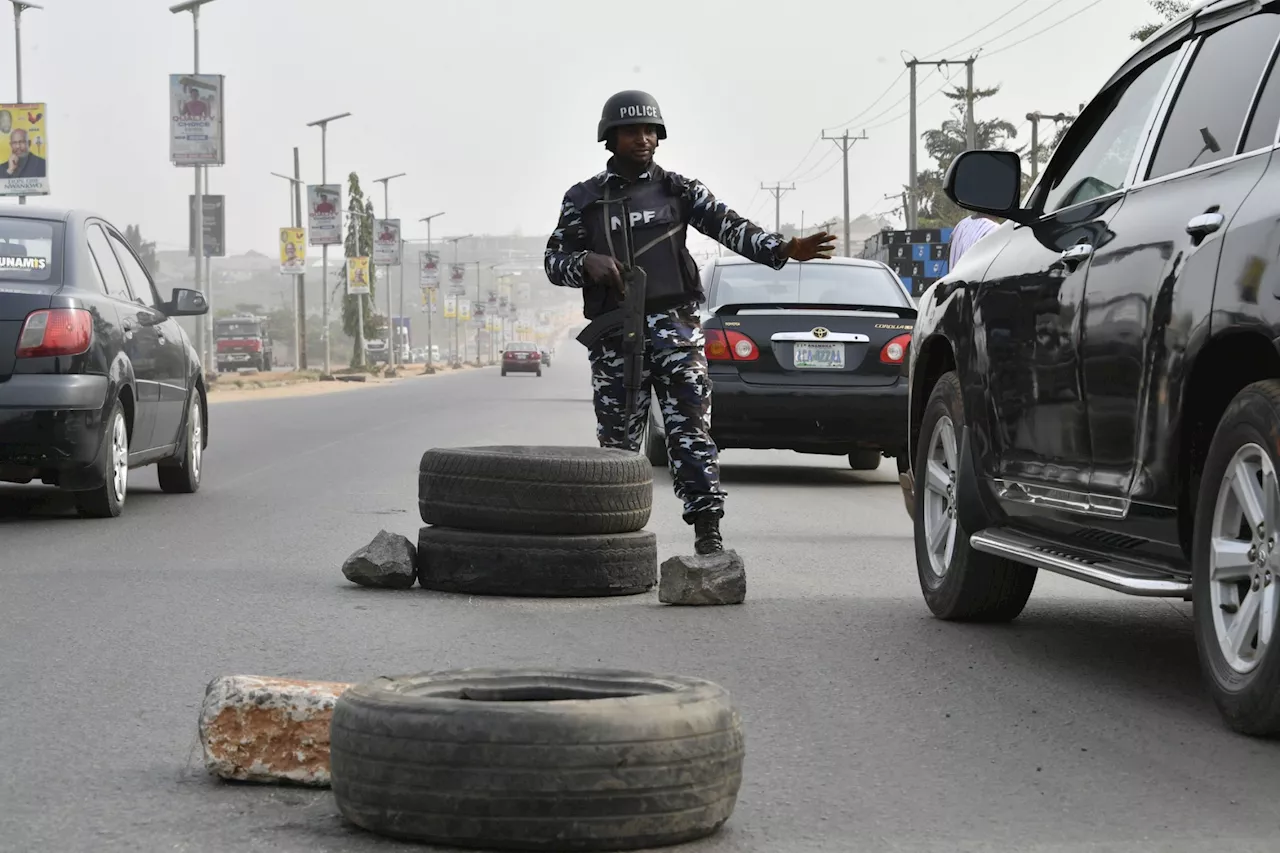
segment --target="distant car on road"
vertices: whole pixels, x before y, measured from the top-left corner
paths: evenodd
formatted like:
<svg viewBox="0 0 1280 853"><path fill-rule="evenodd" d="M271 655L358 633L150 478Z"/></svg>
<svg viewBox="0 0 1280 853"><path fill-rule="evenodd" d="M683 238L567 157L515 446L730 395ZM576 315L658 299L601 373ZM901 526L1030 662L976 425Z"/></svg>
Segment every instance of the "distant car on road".
<svg viewBox="0 0 1280 853"><path fill-rule="evenodd" d="M216 346L216 365L219 372L235 370L245 367L252 367L264 372L270 371L274 364L273 341L264 318L249 314L218 319L214 322Z"/></svg>
<svg viewBox="0 0 1280 853"><path fill-rule="evenodd" d="M535 372L539 378L542 374L542 361L540 352L536 343L525 341L509 342L504 348L500 375L505 376L510 372Z"/></svg>
<svg viewBox="0 0 1280 853"><path fill-rule="evenodd" d="M163 492L192 493L200 487L203 451L208 443L207 401L199 356L175 317L204 315L209 307L200 292L177 287L162 301L150 276L120 230L92 212L9 206L0 217L0 482L29 483L36 479L74 493L77 508L86 517L115 517L121 514L127 495L129 470L156 463Z"/></svg>
<svg viewBox="0 0 1280 853"><path fill-rule="evenodd" d="M719 448L788 449L804 453L846 455L853 470L875 470L884 456L897 458L900 471L906 468L907 383L905 365L916 313L910 293L891 269L877 261L849 258L790 263L777 271L739 257L712 258L700 271L707 300L702 322L710 376L714 388L711 436ZM668 457L658 403L651 400L646 452L653 465L666 465Z"/></svg>

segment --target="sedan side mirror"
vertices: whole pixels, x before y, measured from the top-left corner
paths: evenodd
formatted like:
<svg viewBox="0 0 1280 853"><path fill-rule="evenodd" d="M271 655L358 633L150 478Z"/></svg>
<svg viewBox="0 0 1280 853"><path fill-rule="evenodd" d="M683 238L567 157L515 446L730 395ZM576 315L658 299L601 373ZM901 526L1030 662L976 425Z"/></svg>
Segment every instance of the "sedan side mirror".
<svg viewBox="0 0 1280 853"><path fill-rule="evenodd" d="M945 177L943 190L946 196L956 205L974 212L988 214L1022 223L1028 222L1028 214L1020 206L1021 184L1021 160L1015 152L992 150L974 150L961 153L951 164Z"/></svg>
<svg viewBox="0 0 1280 853"><path fill-rule="evenodd" d="M175 287L172 291L172 298L164 307L164 313L169 316L198 316L208 313L208 304L203 294L196 290Z"/></svg>

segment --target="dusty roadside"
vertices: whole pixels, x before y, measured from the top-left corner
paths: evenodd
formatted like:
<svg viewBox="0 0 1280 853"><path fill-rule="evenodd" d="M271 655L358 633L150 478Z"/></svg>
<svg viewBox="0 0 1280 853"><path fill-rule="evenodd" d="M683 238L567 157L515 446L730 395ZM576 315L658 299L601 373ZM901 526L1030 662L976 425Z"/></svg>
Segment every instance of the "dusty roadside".
<svg viewBox="0 0 1280 853"><path fill-rule="evenodd" d="M209 405L225 402L290 398L336 393L418 379L429 378L479 369L469 364L459 369L437 368L435 374L426 374L424 365L411 365L400 369L398 378L386 378L380 375L364 374L364 381L319 381L319 373L275 373L238 376L225 375L209 388Z"/></svg>

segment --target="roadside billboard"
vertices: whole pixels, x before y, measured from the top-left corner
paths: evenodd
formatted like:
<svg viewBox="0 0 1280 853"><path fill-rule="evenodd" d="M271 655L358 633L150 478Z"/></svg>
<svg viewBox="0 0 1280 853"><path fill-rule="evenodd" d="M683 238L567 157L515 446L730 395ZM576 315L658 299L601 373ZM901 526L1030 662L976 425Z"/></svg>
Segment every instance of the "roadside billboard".
<svg viewBox="0 0 1280 853"><path fill-rule="evenodd" d="M317 246L341 244L343 241L341 207L341 187L337 184L326 184L322 185L307 185L308 209L308 226L310 234L310 245Z"/></svg>
<svg viewBox="0 0 1280 853"><path fill-rule="evenodd" d="M378 265L395 266L400 265L400 219L381 219L375 221L375 239L373 253L373 263Z"/></svg>
<svg viewBox="0 0 1280 853"><path fill-rule="evenodd" d="M287 227L279 229L280 237L280 273L285 274L300 274L305 273L305 229Z"/></svg>
<svg viewBox="0 0 1280 853"><path fill-rule="evenodd" d="M346 295L368 295L370 291L369 273L370 257L350 257L346 259L347 281Z"/></svg>
<svg viewBox="0 0 1280 853"><path fill-rule="evenodd" d="M449 295L445 297L443 318L448 319L454 319L457 315L457 297L453 295Z"/></svg>
<svg viewBox="0 0 1280 853"><path fill-rule="evenodd" d="M49 195L47 111L45 103L26 103L21 104L0 104L0 139L3 146L4 171L0 173L0 196Z"/></svg>
<svg viewBox="0 0 1280 853"><path fill-rule="evenodd" d="M469 321L471 318L471 313L472 305L470 300L462 300L459 305L460 315L460 319L464 321Z"/></svg>
<svg viewBox="0 0 1280 853"><path fill-rule="evenodd" d="M224 75L198 75L170 74L169 79L170 119L170 156L172 164L180 166L224 165L224 138L223 105Z"/></svg>
<svg viewBox="0 0 1280 853"><path fill-rule="evenodd" d="M225 257L225 195L202 195L203 219L203 247L205 257ZM195 194L189 194L188 234L189 238L188 253L189 257L195 257Z"/></svg>
<svg viewBox="0 0 1280 853"><path fill-rule="evenodd" d="M439 283L439 272L438 257L435 252L419 251L419 266L420 272L419 281L420 287L429 288L437 287Z"/></svg>

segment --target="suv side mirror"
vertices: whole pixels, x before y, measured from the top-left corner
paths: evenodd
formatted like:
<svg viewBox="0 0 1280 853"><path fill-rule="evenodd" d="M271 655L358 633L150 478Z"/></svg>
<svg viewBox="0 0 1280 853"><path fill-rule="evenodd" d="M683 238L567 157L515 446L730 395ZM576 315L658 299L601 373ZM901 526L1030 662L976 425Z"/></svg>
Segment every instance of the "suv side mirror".
<svg viewBox="0 0 1280 853"><path fill-rule="evenodd" d="M171 295L171 299L163 308L163 313L169 316L197 316L206 314L210 310L203 294L196 290L181 288L174 288Z"/></svg>
<svg viewBox="0 0 1280 853"><path fill-rule="evenodd" d="M993 215L1023 223L1027 217L1020 205L1021 185L1021 160L1015 152L992 150L974 150L961 153L951 164L946 174L943 189L946 196L956 205L971 211Z"/></svg>

